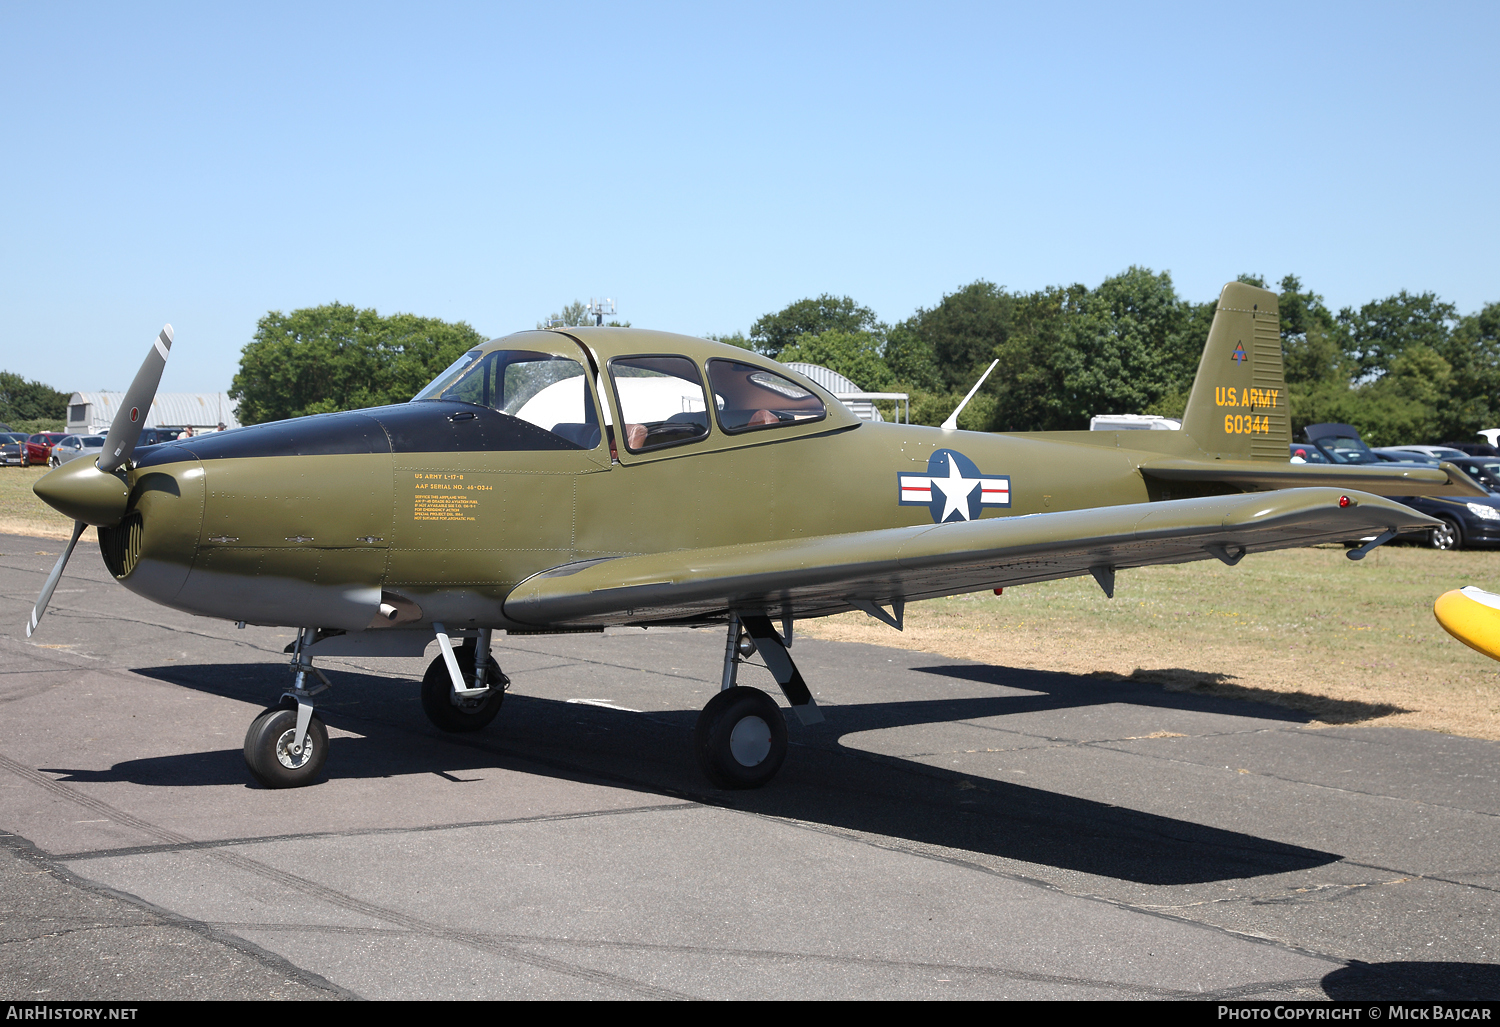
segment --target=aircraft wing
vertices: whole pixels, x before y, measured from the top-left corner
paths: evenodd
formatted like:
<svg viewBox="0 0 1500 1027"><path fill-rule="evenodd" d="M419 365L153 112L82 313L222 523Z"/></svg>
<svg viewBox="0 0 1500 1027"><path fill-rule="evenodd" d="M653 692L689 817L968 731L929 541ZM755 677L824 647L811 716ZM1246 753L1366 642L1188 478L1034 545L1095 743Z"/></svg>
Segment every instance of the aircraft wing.
<svg viewBox="0 0 1500 1027"><path fill-rule="evenodd" d="M1165 481L1215 481L1252 491L1320 486L1362 490L1381 495L1490 496L1485 489L1452 463L1443 461L1437 467L1395 463L1346 465L1240 460L1205 461L1201 459L1164 459L1149 461L1139 466L1141 473Z"/></svg>
<svg viewBox="0 0 1500 1027"><path fill-rule="evenodd" d="M1320 487L974 520L576 562L542 571L520 583L505 600L505 615L523 623L558 627L675 622L717 618L730 610L802 617L1080 575L1093 571L1112 584L1114 569L1217 558L1233 564L1245 553L1358 539L1391 530L1414 532L1439 523L1400 504L1371 495Z"/></svg>

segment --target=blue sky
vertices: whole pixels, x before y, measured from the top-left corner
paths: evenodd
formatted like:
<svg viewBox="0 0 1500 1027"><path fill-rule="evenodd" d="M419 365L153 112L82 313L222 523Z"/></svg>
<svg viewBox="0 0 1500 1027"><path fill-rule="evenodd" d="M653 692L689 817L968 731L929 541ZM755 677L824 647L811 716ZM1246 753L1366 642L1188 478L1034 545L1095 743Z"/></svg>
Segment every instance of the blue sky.
<svg viewBox="0 0 1500 1027"><path fill-rule="evenodd" d="M1466 312L1500 299L1500 60L1500 4L1263 4L427 4L89 5L0 2L0 366L66 390L123 389L164 321L178 332L163 391L226 389L260 315L334 301L468 322L490 336L527 328L572 299L609 295L634 325L695 334L746 330L756 317L809 294L849 294L892 322L981 277L1015 289L1099 280L1134 263L1171 272L1181 295L1203 301L1237 273L1298 274L1337 308L1405 290L1436 292Z"/></svg>

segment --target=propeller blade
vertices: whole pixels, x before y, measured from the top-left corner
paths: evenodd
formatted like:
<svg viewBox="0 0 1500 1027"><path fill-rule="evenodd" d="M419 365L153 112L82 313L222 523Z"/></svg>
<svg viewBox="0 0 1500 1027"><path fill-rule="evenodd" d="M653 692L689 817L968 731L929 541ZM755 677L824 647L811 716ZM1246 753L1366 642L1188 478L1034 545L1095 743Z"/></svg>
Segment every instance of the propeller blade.
<svg viewBox="0 0 1500 1027"><path fill-rule="evenodd" d="M87 526L83 521L77 521L70 541L45 582L26 628L26 634L29 639L35 630L48 605L65 567L79 539Z"/></svg>
<svg viewBox="0 0 1500 1027"><path fill-rule="evenodd" d="M162 329L132 382L111 425L97 466L103 472L112 473L129 461L142 431L146 415L157 390L174 337L172 326L168 324Z"/></svg>

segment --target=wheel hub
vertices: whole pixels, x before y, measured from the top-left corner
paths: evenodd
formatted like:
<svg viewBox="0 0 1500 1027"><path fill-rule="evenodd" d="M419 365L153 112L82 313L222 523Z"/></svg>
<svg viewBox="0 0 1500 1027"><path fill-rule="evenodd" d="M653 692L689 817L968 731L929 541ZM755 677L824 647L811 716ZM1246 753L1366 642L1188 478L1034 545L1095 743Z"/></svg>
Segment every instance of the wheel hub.
<svg viewBox="0 0 1500 1027"><path fill-rule="evenodd" d="M743 718L734 726L730 738L730 751L735 760L744 767L755 767L762 763L770 753L772 737L770 726L761 717L752 715Z"/></svg>
<svg viewBox="0 0 1500 1027"><path fill-rule="evenodd" d="M299 769L308 763L312 758L314 745L311 736L307 737L300 749L295 746L295 730L288 730L281 735L276 744L276 755L279 762L283 767L293 770Z"/></svg>

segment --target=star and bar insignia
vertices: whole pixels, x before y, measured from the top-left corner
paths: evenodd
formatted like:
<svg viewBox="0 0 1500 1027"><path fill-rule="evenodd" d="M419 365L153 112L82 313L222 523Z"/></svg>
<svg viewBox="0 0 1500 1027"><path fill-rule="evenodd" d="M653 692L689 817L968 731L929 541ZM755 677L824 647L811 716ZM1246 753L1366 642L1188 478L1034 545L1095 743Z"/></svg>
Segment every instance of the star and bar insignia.
<svg viewBox="0 0 1500 1027"><path fill-rule="evenodd" d="M981 474L974 463L962 454L950 449L938 449L929 458L926 474L898 473L899 506L927 506L935 523L978 519L986 507L1010 507L1010 478L1005 475Z"/></svg>

